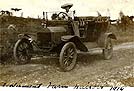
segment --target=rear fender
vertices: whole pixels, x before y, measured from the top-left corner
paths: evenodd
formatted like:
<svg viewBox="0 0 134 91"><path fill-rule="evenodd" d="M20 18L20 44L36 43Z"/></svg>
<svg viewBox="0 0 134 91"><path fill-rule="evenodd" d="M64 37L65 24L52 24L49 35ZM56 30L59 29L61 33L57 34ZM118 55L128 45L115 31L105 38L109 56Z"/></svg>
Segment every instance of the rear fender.
<svg viewBox="0 0 134 91"><path fill-rule="evenodd" d="M117 36L116 38L115 34L111 33L106 33L106 37L111 37L109 38L117 40Z"/></svg>
<svg viewBox="0 0 134 91"><path fill-rule="evenodd" d="M63 36L62 35L61 40L66 43L68 42L72 42L77 46L75 47L81 51L87 52L88 51L87 47L83 44L79 37L77 36L67 35L69 36Z"/></svg>
<svg viewBox="0 0 134 91"><path fill-rule="evenodd" d="M99 38L98 39L97 44L98 42L99 47L104 48L105 46L105 44L107 40L107 38L109 38L117 40L117 37L115 35L115 33L114 35L111 31L110 33L105 33L101 34Z"/></svg>

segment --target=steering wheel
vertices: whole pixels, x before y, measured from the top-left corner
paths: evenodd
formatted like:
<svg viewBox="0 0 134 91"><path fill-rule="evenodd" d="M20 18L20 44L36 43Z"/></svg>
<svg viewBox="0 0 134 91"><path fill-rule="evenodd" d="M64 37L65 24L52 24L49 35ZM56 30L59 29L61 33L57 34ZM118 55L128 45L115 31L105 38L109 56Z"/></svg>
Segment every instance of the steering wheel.
<svg viewBox="0 0 134 91"><path fill-rule="evenodd" d="M69 18L68 14L64 12L59 12L61 13L57 14L58 19L61 20L68 20ZM59 16L62 15L62 17Z"/></svg>

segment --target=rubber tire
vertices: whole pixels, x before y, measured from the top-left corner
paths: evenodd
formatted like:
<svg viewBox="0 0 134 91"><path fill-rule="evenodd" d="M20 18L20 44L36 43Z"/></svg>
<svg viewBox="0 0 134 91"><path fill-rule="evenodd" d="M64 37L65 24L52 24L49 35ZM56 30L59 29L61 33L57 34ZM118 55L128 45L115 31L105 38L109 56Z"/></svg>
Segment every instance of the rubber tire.
<svg viewBox="0 0 134 91"><path fill-rule="evenodd" d="M27 39L21 39L17 41L14 47L13 51L13 55L16 62L16 64L25 64L30 62L31 60L32 55L29 55L27 60L24 61L20 60L20 59L17 55L17 50L20 44L24 42L27 43L30 49L31 52L33 49L32 45L30 43Z"/></svg>
<svg viewBox="0 0 134 91"><path fill-rule="evenodd" d="M60 55L59 61L60 65L60 68L63 69L61 70L65 72L68 71L72 70L75 66L76 64L77 54L77 50L75 44L72 42L67 42L63 47L61 50ZM67 67L65 66L63 61L64 57L64 53L68 48L72 47L74 51L74 55L72 61L72 63L68 66Z"/></svg>
<svg viewBox="0 0 134 91"><path fill-rule="evenodd" d="M109 36L106 40L105 47L103 50L103 56L105 60L111 59L113 55L113 47L112 42L110 37ZM110 44L110 47L109 54L107 53L108 49L107 48Z"/></svg>

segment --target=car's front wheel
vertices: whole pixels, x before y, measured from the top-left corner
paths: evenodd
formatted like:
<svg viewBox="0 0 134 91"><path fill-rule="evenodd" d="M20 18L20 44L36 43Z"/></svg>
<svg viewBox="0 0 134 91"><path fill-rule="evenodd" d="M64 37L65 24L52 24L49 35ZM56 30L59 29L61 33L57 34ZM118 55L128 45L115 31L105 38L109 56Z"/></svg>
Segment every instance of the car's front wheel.
<svg viewBox="0 0 134 91"><path fill-rule="evenodd" d="M25 39L20 39L22 40L18 40L15 45L13 52L14 52L13 55L14 53L14 57L16 61L16 63L20 64L24 64L29 62L30 61L32 56L31 53L33 49L32 46L29 41Z"/></svg>
<svg viewBox="0 0 134 91"><path fill-rule="evenodd" d="M76 64L77 54L77 50L75 44L73 42L69 42L65 44L61 50L60 54L59 63L60 61L60 66L63 71L68 71L72 70L75 66Z"/></svg>

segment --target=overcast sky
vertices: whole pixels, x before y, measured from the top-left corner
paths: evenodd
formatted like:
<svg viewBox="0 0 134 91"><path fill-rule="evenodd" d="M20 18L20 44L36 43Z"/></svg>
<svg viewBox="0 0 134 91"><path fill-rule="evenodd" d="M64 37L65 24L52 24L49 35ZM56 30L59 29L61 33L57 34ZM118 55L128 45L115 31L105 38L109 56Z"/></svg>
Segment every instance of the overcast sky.
<svg viewBox="0 0 134 91"><path fill-rule="evenodd" d="M113 18L117 18L118 16L119 11L121 10L123 11L125 15L134 15L134 0L0 0L0 10L10 10L10 8L22 8L22 11L19 11L18 14L19 16L21 12L24 12L24 16L37 17L39 14L40 16L42 15L42 11L64 11L60 8L62 4L69 3L73 3L73 8L72 6L71 10L76 10L76 15L81 16L95 15L97 14L96 11L98 11L103 15L109 15ZM109 9L109 13L108 11Z"/></svg>

